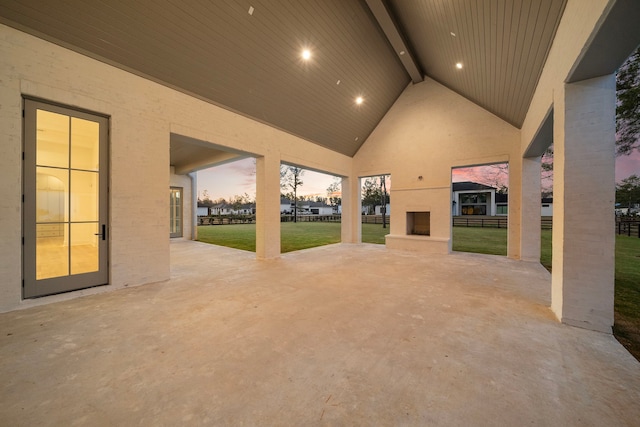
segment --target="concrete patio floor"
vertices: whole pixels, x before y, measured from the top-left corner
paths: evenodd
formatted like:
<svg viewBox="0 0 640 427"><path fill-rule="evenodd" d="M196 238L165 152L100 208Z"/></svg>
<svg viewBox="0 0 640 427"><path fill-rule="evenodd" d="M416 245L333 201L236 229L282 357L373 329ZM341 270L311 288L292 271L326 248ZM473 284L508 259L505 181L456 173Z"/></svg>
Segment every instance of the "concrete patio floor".
<svg viewBox="0 0 640 427"><path fill-rule="evenodd" d="M254 254L195 242L176 240L171 242L172 278L168 281L0 314L0 426L61 425L253 425L382 425L637 426L640 422L640 365L612 336L559 324L549 309L550 275L539 265L496 257L470 254L430 255L392 251L376 245L335 245L287 254L274 261L255 261Z"/></svg>

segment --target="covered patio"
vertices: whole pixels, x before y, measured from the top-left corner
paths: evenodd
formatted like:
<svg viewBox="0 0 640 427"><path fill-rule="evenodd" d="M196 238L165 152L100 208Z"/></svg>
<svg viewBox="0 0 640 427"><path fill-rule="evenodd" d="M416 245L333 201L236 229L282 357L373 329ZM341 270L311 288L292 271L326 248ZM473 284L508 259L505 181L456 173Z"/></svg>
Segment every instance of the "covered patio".
<svg viewBox="0 0 640 427"><path fill-rule="evenodd" d="M423 254L364 244L339 244L286 254L275 260L259 261L251 253L185 240L172 240L170 280L0 314L0 419L4 425L352 425L609 425L634 425L640 417L640 365L611 335L559 324L550 308L551 275L538 263L474 254Z"/></svg>

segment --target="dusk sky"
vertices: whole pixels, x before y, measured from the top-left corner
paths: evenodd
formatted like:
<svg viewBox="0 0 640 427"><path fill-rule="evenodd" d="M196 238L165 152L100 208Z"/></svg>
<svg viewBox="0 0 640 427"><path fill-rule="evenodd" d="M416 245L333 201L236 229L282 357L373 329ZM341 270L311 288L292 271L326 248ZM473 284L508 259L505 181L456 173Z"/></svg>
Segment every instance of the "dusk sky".
<svg viewBox="0 0 640 427"><path fill-rule="evenodd" d="M198 172L198 194L201 199L206 189L210 199L215 200L219 198L229 199L236 195L248 194L251 198L255 198L255 162L253 158L246 159ZM333 176L306 170L302 178L303 184L299 189L299 195L309 195L326 197L326 189L334 180ZM496 168L477 168L453 169L452 176L452 182L469 181L483 182L490 185L497 180L502 173ZM636 152L630 156L621 156L616 158L616 182L635 174L640 176L640 153Z"/></svg>

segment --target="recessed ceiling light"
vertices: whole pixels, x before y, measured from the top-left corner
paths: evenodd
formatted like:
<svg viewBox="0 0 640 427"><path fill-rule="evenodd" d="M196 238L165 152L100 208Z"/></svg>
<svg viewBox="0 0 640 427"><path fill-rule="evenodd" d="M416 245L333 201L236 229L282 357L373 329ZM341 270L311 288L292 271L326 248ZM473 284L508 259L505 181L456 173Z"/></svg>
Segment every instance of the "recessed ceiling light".
<svg viewBox="0 0 640 427"><path fill-rule="evenodd" d="M253 6L250 6L248 12L249 15L253 15L254 10L255 10Z"/></svg>
<svg viewBox="0 0 640 427"><path fill-rule="evenodd" d="M342 80L337 80L336 85L340 85L341 81Z"/></svg>
<svg viewBox="0 0 640 427"><path fill-rule="evenodd" d="M355 101L357 105L361 105L362 104L364 100L362 96L358 96L355 100Z"/></svg>
<svg viewBox="0 0 640 427"><path fill-rule="evenodd" d="M456 37L456 34L454 32L450 32L451 36Z"/></svg>
<svg viewBox="0 0 640 427"><path fill-rule="evenodd" d="M304 60L309 60L311 57L311 51L308 49L304 49L301 55Z"/></svg>
<svg viewBox="0 0 640 427"><path fill-rule="evenodd" d="M461 69L463 68L463 64L461 62L457 62L459 63L456 63L456 67L457 69Z"/></svg>
<svg viewBox="0 0 640 427"><path fill-rule="evenodd" d="M355 139L353 140L358 141L359 139L359 137L355 137Z"/></svg>
<svg viewBox="0 0 640 427"><path fill-rule="evenodd" d="M400 55L404 55L406 53L404 50L402 51L399 52Z"/></svg>

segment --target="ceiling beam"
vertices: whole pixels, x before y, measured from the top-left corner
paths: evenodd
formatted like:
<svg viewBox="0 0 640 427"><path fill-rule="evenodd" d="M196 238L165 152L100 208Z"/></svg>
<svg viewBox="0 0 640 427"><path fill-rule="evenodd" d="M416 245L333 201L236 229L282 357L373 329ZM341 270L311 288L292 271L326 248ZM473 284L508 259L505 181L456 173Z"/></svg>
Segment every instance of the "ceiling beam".
<svg viewBox="0 0 640 427"><path fill-rule="evenodd" d="M397 24L382 0L365 0L368 6L399 58L404 67L414 83L418 83L423 81L423 76L416 62L412 53L409 49L401 32Z"/></svg>
<svg viewBox="0 0 640 427"><path fill-rule="evenodd" d="M640 33L638 29L638 21L640 17L640 3L636 0L618 0L609 4L610 9L606 11L598 24L599 28L592 35L587 48L583 50L580 57L569 74L567 82L571 83L614 73L628 57L640 45Z"/></svg>

